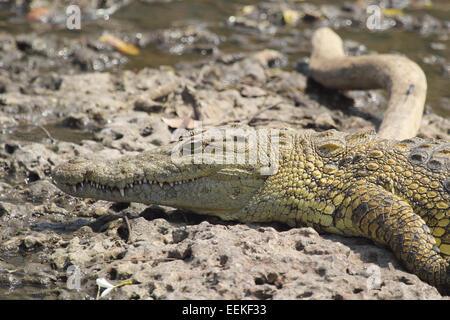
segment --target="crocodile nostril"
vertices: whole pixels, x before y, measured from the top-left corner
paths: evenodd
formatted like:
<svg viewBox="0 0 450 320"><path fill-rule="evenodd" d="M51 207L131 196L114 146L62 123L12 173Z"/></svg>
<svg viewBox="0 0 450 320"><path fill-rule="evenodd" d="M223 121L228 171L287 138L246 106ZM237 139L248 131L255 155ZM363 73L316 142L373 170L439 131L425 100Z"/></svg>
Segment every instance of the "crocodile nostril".
<svg viewBox="0 0 450 320"><path fill-rule="evenodd" d="M443 182L444 188L447 192L448 193L450 193L450 179L448 179Z"/></svg>
<svg viewBox="0 0 450 320"><path fill-rule="evenodd" d="M425 152L413 152L415 153L411 153L409 157L410 162L417 165L422 164L426 162L428 158L428 154Z"/></svg>
<svg viewBox="0 0 450 320"><path fill-rule="evenodd" d="M431 170L435 171L439 171L444 167L443 162L442 160L438 159L433 159L428 162L428 166Z"/></svg>

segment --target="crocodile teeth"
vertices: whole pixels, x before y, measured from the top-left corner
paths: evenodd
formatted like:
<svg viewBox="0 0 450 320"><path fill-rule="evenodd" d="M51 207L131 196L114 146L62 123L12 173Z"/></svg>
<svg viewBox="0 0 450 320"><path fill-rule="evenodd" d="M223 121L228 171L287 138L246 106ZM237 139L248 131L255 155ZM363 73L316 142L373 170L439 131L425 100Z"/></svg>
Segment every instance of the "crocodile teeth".
<svg viewBox="0 0 450 320"><path fill-rule="evenodd" d="M122 197L124 197L124 189L123 188L119 188L121 189L119 190Z"/></svg>
<svg viewBox="0 0 450 320"><path fill-rule="evenodd" d="M144 183L147 183L147 179L145 177L143 180Z"/></svg>
<svg viewBox="0 0 450 320"><path fill-rule="evenodd" d="M77 190L76 185L73 185L72 188L75 193Z"/></svg>
<svg viewBox="0 0 450 320"><path fill-rule="evenodd" d="M161 188L163 187L163 183L161 181L159 184Z"/></svg>
<svg viewBox="0 0 450 320"><path fill-rule="evenodd" d="M174 184L175 183L171 182L169 183L172 188L174 185Z"/></svg>

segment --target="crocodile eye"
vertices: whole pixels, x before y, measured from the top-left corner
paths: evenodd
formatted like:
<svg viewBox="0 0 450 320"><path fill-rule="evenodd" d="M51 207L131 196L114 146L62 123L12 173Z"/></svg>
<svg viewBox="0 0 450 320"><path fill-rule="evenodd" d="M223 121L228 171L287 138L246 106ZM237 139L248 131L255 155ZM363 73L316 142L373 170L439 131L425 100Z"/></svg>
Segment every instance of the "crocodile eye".
<svg viewBox="0 0 450 320"><path fill-rule="evenodd" d="M447 179L447 180L443 182L444 188L447 192L448 193L450 193L450 179Z"/></svg>
<svg viewBox="0 0 450 320"><path fill-rule="evenodd" d="M342 145L333 141L334 142L325 142L321 144L318 144L316 148L318 153L323 156L333 156L338 154L341 153L344 149Z"/></svg>
<svg viewBox="0 0 450 320"><path fill-rule="evenodd" d="M431 170L436 171L440 171L443 167L443 161L440 159L432 159L428 162L428 166Z"/></svg>

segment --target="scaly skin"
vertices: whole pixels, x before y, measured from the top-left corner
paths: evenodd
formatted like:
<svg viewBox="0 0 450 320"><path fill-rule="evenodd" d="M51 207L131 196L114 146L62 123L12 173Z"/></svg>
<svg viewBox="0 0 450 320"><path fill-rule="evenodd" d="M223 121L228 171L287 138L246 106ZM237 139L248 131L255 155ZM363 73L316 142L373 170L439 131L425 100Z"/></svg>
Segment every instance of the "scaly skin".
<svg viewBox="0 0 450 320"><path fill-rule="evenodd" d="M209 152L213 147L222 146L224 140L205 135L208 130L192 135L189 139L132 157L103 161L72 160L54 169L53 178L59 188L74 196L116 201L166 205L221 217L226 220L236 220L244 222L261 222L280 221L292 226L308 225L320 231L344 235L366 237L379 244L389 246L407 269L446 294L450 292L450 213L449 204L450 182L449 173L450 143L446 141L414 139L399 141L378 138L373 132L343 133L332 130L320 133L309 130L298 132L286 128L280 134L279 149L270 141L266 154L274 155L274 150L279 150L278 170L272 175L263 175L264 164L259 160L254 163L230 164L207 163L222 158ZM235 148L228 148L228 155L250 155L251 131L244 128L238 134ZM177 163L170 157L174 146L188 146L188 150L203 150L203 164L195 164L192 155L185 155L183 159L190 163Z"/></svg>

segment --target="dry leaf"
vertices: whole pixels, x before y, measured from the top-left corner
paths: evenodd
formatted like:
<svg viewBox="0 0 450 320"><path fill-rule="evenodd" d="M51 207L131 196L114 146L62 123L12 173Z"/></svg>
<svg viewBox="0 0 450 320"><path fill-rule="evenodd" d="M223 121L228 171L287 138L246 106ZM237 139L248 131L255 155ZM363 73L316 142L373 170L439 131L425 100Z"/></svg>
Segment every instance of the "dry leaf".
<svg viewBox="0 0 450 320"><path fill-rule="evenodd" d="M106 33L104 33L99 39L99 41L105 42L116 48L118 50L123 53L131 55L137 55L140 53L138 48L132 44L129 44L122 40L110 34Z"/></svg>
<svg viewBox="0 0 450 320"><path fill-rule="evenodd" d="M27 20L32 22L36 22L40 21L41 22L45 22L50 15L51 14L51 10L47 8L36 8L34 9L33 9L27 14L26 18Z"/></svg>
<svg viewBox="0 0 450 320"><path fill-rule="evenodd" d="M184 118L186 119L180 118L162 118L163 122L165 122L169 127L177 129L180 128L190 129L194 129L196 127L201 125L202 121L198 121L191 118Z"/></svg>
<svg viewBox="0 0 450 320"><path fill-rule="evenodd" d="M297 11L289 9L283 11L283 19L285 23L291 25L296 24L300 17L299 13Z"/></svg>
<svg viewBox="0 0 450 320"><path fill-rule="evenodd" d="M255 9L255 6L253 5L245 5L242 9L242 11L243 15L247 15L252 13Z"/></svg>
<svg viewBox="0 0 450 320"><path fill-rule="evenodd" d="M429 1L425 1L424 8L430 9L434 7L434 5L432 1L430 0Z"/></svg>
<svg viewBox="0 0 450 320"><path fill-rule="evenodd" d="M384 15L388 16L403 15L403 11L398 9L383 8L382 10L381 10Z"/></svg>

